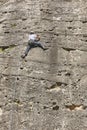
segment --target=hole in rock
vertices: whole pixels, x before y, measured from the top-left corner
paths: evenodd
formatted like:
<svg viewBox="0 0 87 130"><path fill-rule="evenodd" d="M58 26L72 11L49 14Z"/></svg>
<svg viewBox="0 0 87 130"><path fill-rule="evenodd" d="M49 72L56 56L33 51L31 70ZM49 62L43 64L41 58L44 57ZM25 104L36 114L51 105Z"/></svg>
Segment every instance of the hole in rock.
<svg viewBox="0 0 87 130"><path fill-rule="evenodd" d="M18 80L20 80L18 76L17 79Z"/></svg>
<svg viewBox="0 0 87 130"><path fill-rule="evenodd" d="M54 105L53 110L59 110L59 106L55 106Z"/></svg>
<svg viewBox="0 0 87 130"><path fill-rule="evenodd" d="M40 114L40 112L37 113Z"/></svg>
<svg viewBox="0 0 87 130"><path fill-rule="evenodd" d="M27 18L22 18L22 22L23 21L27 20Z"/></svg>
<svg viewBox="0 0 87 130"><path fill-rule="evenodd" d="M39 102L38 100L37 104L41 103Z"/></svg>
<svg viewBox="0 0 87 130"><path fill-rule="evenodd" d="M70 73L66 73L65 76L70 76L71 74Z"/></svg>
<svg viewBox="0 0 87 130"><path fill-rule="evenodd" d="M73 27L66 27L69 29L73 29Z"/></svg>
<svg viewBox="0 0 87 130"><path fill-rule="evenodd" d="M7 34L11 32L8 31L3 32Z"/></svg>
<svg viewBox="0 0 87 130"><path fill-rule="evenodd" d="M56 102L51 103L54 105L56 105Z"/></svg>
<svg viewBox="0 0 87 130"><path fill-rule="evenodd" d="M82 23L87 23L87 21L82 21Z"/></svg>
<svg viewBox="0 0 87 130"><path fill-rule="evenodd" d="M20 67L21 70L23 70L23 67Z"/></svg>
<svg viewBox="0 0 87 130"><path fill-rule="evenodd" d="M45 106L44 105L43 109L47 109L49 107Z"/></svg>
<svg viewBox="0 0 87 130"><path fill-rule="evenodd" d="M3 11L5 12L1 12L4 14L9 13L7 11Z"/></svg>

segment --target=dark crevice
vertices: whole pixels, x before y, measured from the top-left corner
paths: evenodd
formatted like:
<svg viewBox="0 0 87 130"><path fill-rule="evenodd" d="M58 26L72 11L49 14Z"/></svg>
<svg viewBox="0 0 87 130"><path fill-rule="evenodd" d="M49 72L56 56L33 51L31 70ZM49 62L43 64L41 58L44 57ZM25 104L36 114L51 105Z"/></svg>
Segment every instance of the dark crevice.
<svg viewBox="0 0 87 130"><path fill-rule="evenodd" d="M51 10L49 9L40 9L40 11L42 11L44 13L48 14L52 14Z"/></svg>
<svg viewBox="0 0 87 130"><path fill-rule="evenodd" d="M41 103L39 102L38 100L37 104Z"/></svg>
<svg viewBox="0 0 87 130"><path fill-rule="evenodd" d="M59 86L63 85L67 86L67 84L63 82L56 82L57 86Z"/></svg>
<svg viewBox="0 0 87 130"><path fill-rule="evenodd" d="M87 42L87 39L81 39L81 41Z"/></svg>
<svg viewBox="0 0 87 130"><path fill-rule="evenodd" d="M23 21L27 20L27 18L22 18L22 22Z"/></svg>
<svg viewBox="0 0 87 130"><path fill-rule="evenodd" d="M9 48L9 46L0 46L0 50L1 48L3 52L4 50Z"/></svg>
<svg viewBox="0 0 87 130"><path fill-rule="evenodd" d="M87 34L83 34L83 37L87 37Z"/></svg>
<svg viewBox="0 0 87 130"><path fill-rule="evenodd" d="M73 27L66 27L69 29L73 29Z"/></svg>
<svg viewBox="0 0 87 130"><path fill-rule="evenodd" d="M43 109L46 109L50 107L44 106Z"/></svg>
<svg viewBox="0 0 87 130"><path fill-rule="evenodd" d="M73 110L85 110L87 107L87 106L81 105L83 104L77 105L73 104L71 105L65 105L66 108L72 111Z"/></svg>
<svg viewBox="0 0 87 130"><path fill-rule="evenodd" d="M47 90L51 90L62 86L62 85L67 86L67 83L61 82L56 82L56 83L49 87L46 87Z"/></svg>
<svg viewBox="0 0 87 130"><path fill-rule="evenodd" d="M5 69L9 68L7 67L9 66L5 66Z"/></svg>
<svg viewBox="0 0 87 130"><path fill-rule="evenodd" d="M58 33L54 33L55 36L59 36L59 34Z"/></svg>
<svg viewBox="0 0 87 130"><path fill-rule="evenodd" d="M82 23L87 23L87 21L82 21Z"/></svg>
<svg viewBox="0 0 87 130"><path fill-rule="evenodd" d="M19 68L22 70L25 68L21 67Z"/></svg>
<svg viewBox="0 0 87 130"><path fill-rule="evenodd" d="M9 101L9 102L4 105L6 105L10 103L22 104L20 100L20 99L15 98L10 100ZM6 99L8 96L9 95L5 95Z"/></svg>
<svg viewBox="0 0 87 130"><path fill-rule="evenodd" d="M12 101L18 104L21 104L20 100L18 99L15 99Z"/></svg>
<svg viewBox="0 0 87 130"><path fill-rule="evenodd" d="M55 28L51 28L50 30L49 28L49 31L53 31L54 29Z"/></svg>
<svg viewBox="0 0 87 130"><path fill-rule="evenodd" d="M5 49L13 48L17 45L10 45L8 46L0 46L0 48L3 52Z"/></svg>
<svg viewBox="0 0 87 130"><path fill-rule="evenodd" d="M69 28L67 29L73 30L77 28L75 28L70 26L66 28Z"/></svg>
<svg viewBox="0 0 87 130"><path fill-rule="evenodd" d="M4 11L1 13L5 14L9 12L8 11Z"/></svg>
<svg viewBox="0 0 87 130"><path fill-rule="evenodd" d="M71 51L75 51L77 49L72 48L62 47L63 49L69 52Z"/></svg>
<svg viewBox="0 0 87 130"><path fill-rule="evenodd" d="M53 110L59 110L59 106L55 106L54 105Z"/></svg>
<svg viewBox="0 0 87 130"><path fill-rule="evenodd" d="M66 21L65 19L65 22L69 22L72 23L74 21L72 20L68 20Z"/></svg>
<svg viewBox="0 0 87 130"><path fill-rule="evenodd" d="M8 31L3 32L7 34L11 32Z"/></svg>
<svg viewBox="0 0 87 130"><path fill-rule="evenodd" d="M5 95L6 98L9 96Z"/></svg>
<svg viewBox="0 0 87 130"><path fill-rule="evenodd" d="M40 112L37 113L40 114Z"/></svg>
<svg viewBox="0 0 87 130"><path fill-rule="evenodd" d="M54 105L56 105L56 102L51 103Z"/></svg>
<svg viewBox="0 0 87 130"><path fill-rule="evenodd" d="M12 10L8 11L8 13L12 13L17 11L15 10Z"/></svg>
<svg viewBox="0 0 87 130"><path fill-rule="evenodd" d="M64 75L67 76L71 76L71 73L68 72Z"/></svg>
<svg viewBox="0 0 87 130"><path fill-rule="evenodd" d="M77 83L81 81L81 78L80 80L79 78Z"/></svg>
<svg viewBox="0 0 87 130"><path fill-rule="evenodd" d="M18 78L17 76L17 80L20 80L19 76Z"/></svg>

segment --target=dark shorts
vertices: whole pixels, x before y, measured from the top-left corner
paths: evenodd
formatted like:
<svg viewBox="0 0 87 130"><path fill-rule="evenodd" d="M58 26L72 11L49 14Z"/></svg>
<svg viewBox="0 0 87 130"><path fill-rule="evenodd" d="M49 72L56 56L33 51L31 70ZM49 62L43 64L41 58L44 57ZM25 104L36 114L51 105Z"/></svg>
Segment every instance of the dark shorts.
<svg viewBox="0 0 87 130"><path fill-rule="evenodd" d="M34 45L34 41L33 40L29 40L28 43L28 45L31 45L29 46Z"/></svg>
<svg viewBox="0 0 87 130"><path fill-rule="evenodd" d="M36 41L32 40L29 40L28 43L28 45L32 47L36 47L40 45L40 43L39 42L35 40Z"/></svg>

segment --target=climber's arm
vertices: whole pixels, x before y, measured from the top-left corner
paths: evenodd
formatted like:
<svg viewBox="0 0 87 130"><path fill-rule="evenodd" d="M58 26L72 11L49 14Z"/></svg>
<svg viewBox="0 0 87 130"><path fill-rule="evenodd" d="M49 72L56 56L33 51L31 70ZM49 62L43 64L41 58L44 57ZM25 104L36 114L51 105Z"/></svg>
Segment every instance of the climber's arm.
<svg viewBox="0 0 87 130"><path fill-rule="evenodd" d="M36 37L36 41L40 41L40 36L38 34Z"/></svg>

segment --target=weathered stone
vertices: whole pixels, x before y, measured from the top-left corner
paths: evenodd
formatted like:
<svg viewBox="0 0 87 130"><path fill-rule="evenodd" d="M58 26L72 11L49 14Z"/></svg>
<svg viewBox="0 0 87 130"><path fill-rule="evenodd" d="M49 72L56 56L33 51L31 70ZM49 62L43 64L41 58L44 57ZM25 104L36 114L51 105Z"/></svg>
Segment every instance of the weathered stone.
<svg viewBox="0 0 87 130"><path fill-rule="evenodd" d="M72 0L24 0L0 0L0 130L87 130L87 28L87 0L77 0L79 1ZM21 59L21 56L24 52L26 48L28 39L28 33L33 30L41 36L41 41L44 46L48 48L48 50L44 51L39 48L35 48L31 50L25 60Z"/></svg>

